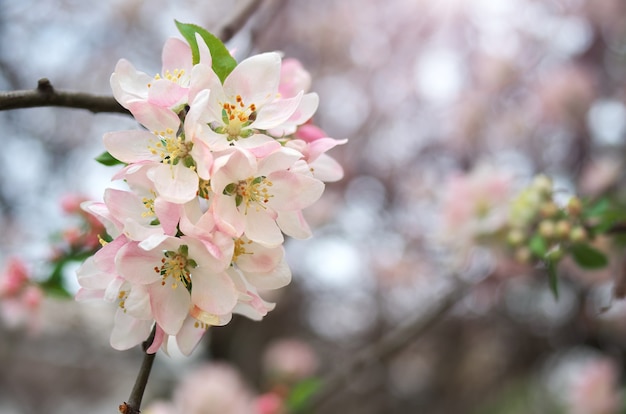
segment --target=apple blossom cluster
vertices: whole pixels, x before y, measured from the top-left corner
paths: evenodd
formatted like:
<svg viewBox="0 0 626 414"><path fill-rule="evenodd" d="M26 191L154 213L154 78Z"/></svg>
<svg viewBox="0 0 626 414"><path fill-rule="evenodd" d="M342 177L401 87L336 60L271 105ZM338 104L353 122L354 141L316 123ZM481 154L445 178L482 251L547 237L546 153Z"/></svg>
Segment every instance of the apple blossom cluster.
<svg viewBox="0 0 626 414"><path fill-rule="evenodd" d="M259 320L275 306L260 297L259 291L283 287L290 282L291 273L284 256L284 235L300 238L310 237L311 231L301 212L321 197L326 182L338 180L344 175L341 166L325 152L346 141L333 139L309 122L318 108L318 94L308 92L311 77L296 60L282 60L279 53L263 53L236 63L220 42L200 27L178 24L188 43L172 37L165 43L162 54L162 72L154 77L139 71L125 59L119 61L111 78L113 95L145 129L106 133L103 140L109 156L125 165L112 179L125 181L129 189L108 188L102 202L86 203L82 207L103 221L108 237L101 249L84 263L78 272L78 300L97 298L118 304L110 344L117 349L127 349L145 341L154 327L156 336L148 352L167 347L167 338L174 337L182 353L190 354L208 327L227 324L235 313Z"/></svg>

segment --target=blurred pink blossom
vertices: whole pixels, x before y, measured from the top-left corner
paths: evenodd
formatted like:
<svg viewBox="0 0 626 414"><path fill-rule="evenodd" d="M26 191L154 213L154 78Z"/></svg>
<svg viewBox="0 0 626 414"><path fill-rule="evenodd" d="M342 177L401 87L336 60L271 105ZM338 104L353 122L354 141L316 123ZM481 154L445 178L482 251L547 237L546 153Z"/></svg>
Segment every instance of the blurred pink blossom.
<svg viewBox="0 0 626 414"><path fill-rule="evenodd" d="M557 122L567 122L576 124L585 119L586 114L594 100L596 95L596 81L592 73L588 70L579 66L570 65L555 69L548 73L540 84L538 93L541 101L544 115L547 119Z"/></svg>
<svg viewBox="0 0 626 414"><path fill-rule="evenodd" d="M571 414L615 414L619 412L621 397L618 387L618 377L619 373L615 363L607 358L600 358L587 362L572 385L569 401Z"/></svg>
<svg viewBox="0 0 626 414"><path fill-rule="evenodd" d="M24 262L17 258L11 258L4 272L0 274L0 315L6 324L10 327L26 326L31 332L35 332L39 327L39 310L44 296L42 290L36 285L31 282Z"/></svg>
<svg viewBox="0 0 626 414"><path fill-rule="evenodd" d="M173 402L175 409L174 413L197 414L250 414L255 412L253 395L243 381L239 373L232 366L222 363L210 363L202 366L184 378L174 392Z"/></svg>
<svg viewBox="0 0 626 414"><path fill-rule="evenodd" d="M609 188L616 183L620 175L622 167L622 163L615 158L603 157L592 161L586 164L582 171L579 182L579 190L581 195L596 197L600 195Z"/></svg>
<svg viewBox="0 0 626 414"><path fill-rule="evenodd" d="M298 339L281 339L270 344L265 352L263 359L263 366L268 376L274 379L293 381L298 381L304 379L313 375L318 365L318 359L314 351L310 345L303 341Z"/></svg>
<svg viewBox="0 0 626 414"><path fill-rule="evenodd" d="M511 179L509 175L490 166L482 165L468 173L456 175L450 178L446 187L443 202L443 228L444 238L452 240L454 244L466 247L468 243L472 243L476 237L496 231L505 224L507 217L507 204L511 195Z"/></svg>
<svg viewBox="0 0 626 414"><path fill-rule="evenodd" d="M274 392L268 392L257 397L256 402L257 414L280 414L285 413L284 401L281 396Z"/></svg>

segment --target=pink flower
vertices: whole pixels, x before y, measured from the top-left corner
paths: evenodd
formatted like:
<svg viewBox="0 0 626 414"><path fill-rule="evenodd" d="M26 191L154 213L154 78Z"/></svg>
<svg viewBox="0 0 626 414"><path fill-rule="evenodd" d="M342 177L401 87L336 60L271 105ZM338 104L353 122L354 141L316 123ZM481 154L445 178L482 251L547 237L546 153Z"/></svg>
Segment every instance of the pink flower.
<svg viewBox="0 0 626 414"><path fill-rule="evenodd" d="M314 373L318 366L318 358L310 345L303 341L296 339L281 339L270 344L266 350L263 357L263 362L264 370L272 377L276 380L282 381L295 382L311 377Z"/></svg>
<svg viewBox="0 0 626 414"><path fill-rule="evenodd" d="M253 395L236 370L229 365L218 363L211 363L200 367L185 377L174 391L174 404L177 413L196 414L250 414L255 412L254 406Z"/></svg>
<svg viewBox="0 0 626 414"><path fill-rule="evenodd" d="M256 406L258 414L281 414L286 412L286 410L283 398L277 394L273 392L268 392L261 395L256 399Z"/></svg>
<svg viewBox="0 0 626 414"><path fill-rule="evenodd" d="M215 194L212 207L218 227L226 233L238 238L244 233L248 239L267 246L276 246L282 243L284 239L280 229L292 236L299 233L290 231L290 225L300 230L304 228L289 218L283 227L280 217L281 213L296 213L315 202L322 194L324 187L322 182L306 174L309 170L299 172L297 164L302 155L297 151L287 148L282 148L259 160L248 152L234 148L230 152L216 159L212 171L211 187Z"/></svg>
<svg viewBox="0 0 626 414"><path fill-rule="evenodd" d="M228 149L232 145L250 148L272 142L272 138L262 133L262 131L278 128L289 120L300 107L303 97L302 92L292 97L279 99L278 89L280 80L281 57L276 53L266 53L250 57L239 63L226 79L222 85L217 76L213 76L210 83L207 87L210 91L208 110L210 115L210 128L204 128L202 135L204 140L213 151ZM309 117L316 110L317 102L315 97L314 108ZM314 103L306 103L307 108Z"/></svg>
<svg viewBox="0 0 626 414"><path fill-rule="evenodd" d="M32 333L37 330L39 326L39 311L44 295L40 287L31 282L24 262L17 258L11 258L8 263L6 269L0 276L0 309L2 318L9 327L27 326Z"/></svg>
<svg viewBox="0 0 626 414"><path fill-rule="evenodd" d="M483 234L491 233L505 224L507 217L507 202L510 198L511 180L507 175L490 167L480 166L471 172L454 176L449 180L446 188L443 209L443 230L445 235L452 236L456 242L466 243Z"/></svg>
<svg viewBox="0 0 626 414"><path fill-rule="evenodd" d="M298 139L289 140L284 146L295 149L303 154L303 158L308 165L311 172L314 177L324 182L333 182L338 181L343 178L344 172L342 166L334 159L325 153L338 145L342 145L347 143L347 139L339 140L325 137L309 141Z"/></svg>
<svg viewBox="0 0 626 414"><path fill-rule="evenodd" d="M180 39L170 38L165 43L162 54L162 72L153 77L136 70L132 64L123 58L118 62L110 80L113 94L117 101L134 114L133 104L137 102L145 102L156 106L178 110L186 103L193 98L200 87L194 88L193 71L205 71L211 67L211 61L210 54L203 41L199 41L202 64L192 65L192 56L190 46Z"/></svg>
<svg viewBox="0 0 626 414"><path fill-rule="evenodd" d="M619 372L614 362L608 359L603 358L587 362L575 380L570 393L570 413L575 414L616 414L620 412L621 396L618 387L618 382Z"/></svg>
<svg viewBox="0 0 626 414"><path fill-rule="evenodd" d="M196 139L199 123L205 122L203 116L208 100L208 90L198 95L191 105L184 124L184 133L178 133L181 122L177 114L167 109L157 107L145 102L136 102L130 104L138 121L151 131L123 131L104 134L104 145L114 157L128 164L145 165L150 167L146 174L153 182L158 195L169 202L182 204L196 198L201 180L209 180L209 169L212 163L212 154L202 141Z"/></svg>
<svg viewBox="0 0 626 414"><path fill-rule="evenodd" d="M230 256L216 257L214 248L203 241L187 236L169 237L153 249L148 251L141 249L138 243L132 242L123 246L116 258L116 271L126 280L133 284L145 286L149 295L151 312L159 326L169 335L176 335L181 328L191 309L196 307L207 313L220 316L230 314L237 303L237 293L233 282L225 271L230 261Z"/></svg>

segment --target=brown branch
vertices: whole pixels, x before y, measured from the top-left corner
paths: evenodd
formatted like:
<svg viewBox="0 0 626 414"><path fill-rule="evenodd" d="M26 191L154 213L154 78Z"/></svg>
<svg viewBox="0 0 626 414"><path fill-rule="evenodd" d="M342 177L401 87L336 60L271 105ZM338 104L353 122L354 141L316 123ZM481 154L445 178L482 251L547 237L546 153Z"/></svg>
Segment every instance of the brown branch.
<svg viewBox="0 0 626 414"><path fill-rule="evenodd" d="M150 374L151 370L156 354L157 353L149 354L147 351L154 339L156 331L156 323L151 333L142 346L144 353L144 358L128 401L123 403L119 407L119 412L123 414L139 414L140 412L141 404L143 396Z"/></svg>
<svg viewBox="0 0 626 414"><path fill-rule="evenodd" d="M319 408L329 401L339 390L348 385L351 379L360 372L366 369L373 363L390 357L420 337L443 318L466 294L470 285L457 280L457 284L438 302L433 304L430 310L404 325L400 326L377 342L366 348L347 361L344 365L325 378L322 378L321 385L304 405L295 410L291 414L311 412L326 412Z"/></svg>
<svg viewBox="0 0 626 414"><path fill-rule="evenodd" d="M25 90L5 92L0 93L0 110L9 110L25 108L52 106L81 109L85 109L95 113L99 113L104 112L129 114L128 110L123 107L111 96L102 96L79 92L75 92L59 91L55 90L48 79L39 79L37 88L33 90Z"/></svg>
<svg viewBox="0 0 626 414"><path fill-rule="evenodd" d="M228 24L221 28L216 35L225 43L234 37L237 32L243 28L248 21L256 12L261 4L261 0L251 0L246 6L242 8L239 12Z"/></svg>

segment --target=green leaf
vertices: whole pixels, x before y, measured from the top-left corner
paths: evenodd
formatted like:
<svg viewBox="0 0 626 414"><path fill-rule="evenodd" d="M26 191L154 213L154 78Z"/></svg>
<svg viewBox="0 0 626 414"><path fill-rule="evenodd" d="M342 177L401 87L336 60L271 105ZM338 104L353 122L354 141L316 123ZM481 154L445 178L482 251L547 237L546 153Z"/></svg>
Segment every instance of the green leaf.
<svg viewBox="0 0 626 414"><path fill-rule="evenodd" d="M545 239L538 234L534 234L530 240L528 246L532 253L541 258L543 258L547 252L547 247Z"/></svg>
<svg viewBox="0 0 626 414"><path fill-rule="evenodd" d="M601 216L609 209L610 205L610 201L606 198L602 198L592 204L584 210L584 216L588 218L593 217L597 217Z"/></svg>
<svg viewBox="0 0 626 414"><path fill-rule="evenodd" d="M299 411L305 409L310 398L314 394L319 390L322 384L321 380L317 378L309 378L298 383L294 386L287 398L286 403L288 411Z"/></svg>
<svg viewBox="0 0 626 414"><path fill-rule="evenodd" d="M123 162L115 158L107 151L106 151L101 154L95 158L96 161L106 166L113 166L117 165L124 164Z"/></svg>
<svg viewBox="0 0 626 414"><path fill-rule="evenodd" d="M558 300L558 287L557 266L558 262L551 260L546 260L545 263L548 276L549 285L555 299Z"/></svg>
<svg viewBox="0 0 626 414"><path fill-rule="evenodd" d="M581 267L587 269L598 269L607 266L608 260L605 254L587 244L579 243L570 246L569 250L576 263Z"/></svg>
<svg viewBox="0 0 626 414"><path fill-rule="evenodd" d="M218 76L222 83L231 72L236 67L237 63L221 40L203 28L193 24L182 23L178 21L175 21L178 29L188 42L192 51L193 65L197 64L200 60L199 49L195 35L197 33L203 38L210 51L212 59L212 68Z"/></svg>

